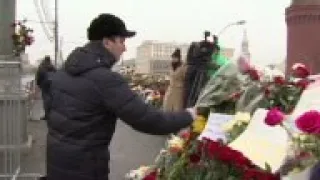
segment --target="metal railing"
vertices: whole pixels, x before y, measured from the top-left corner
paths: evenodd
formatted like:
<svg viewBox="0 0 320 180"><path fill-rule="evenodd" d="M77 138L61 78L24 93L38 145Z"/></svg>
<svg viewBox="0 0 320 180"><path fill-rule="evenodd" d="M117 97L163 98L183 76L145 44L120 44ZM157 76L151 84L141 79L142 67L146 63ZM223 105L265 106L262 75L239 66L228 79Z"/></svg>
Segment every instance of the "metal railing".
<svg viewBox="0 0 320 180"><path fill-rule="evenodd" d="M21 162L21 154L23 149L28 141L27 128L27 121L29 117L30 106L30 102L29 95L22 89L21 84L21 69L19 60L15 62L11 61L0 61L0 180L16 180L23 179L30 180L39 178L41 176L38 174L20 174Z"/></svg>

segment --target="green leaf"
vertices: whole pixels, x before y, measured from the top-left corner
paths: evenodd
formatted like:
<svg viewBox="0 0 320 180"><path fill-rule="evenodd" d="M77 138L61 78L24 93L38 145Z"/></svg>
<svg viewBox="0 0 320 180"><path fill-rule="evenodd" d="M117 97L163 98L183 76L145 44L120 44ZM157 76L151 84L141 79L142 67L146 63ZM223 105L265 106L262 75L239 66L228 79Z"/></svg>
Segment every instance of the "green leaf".
<svg viewBox="0 0 320 180"><path fill-rule="evenodd" d="M265 170L270 173L272 172L272 169L270 165L266 162L265 165Z"/></svg>

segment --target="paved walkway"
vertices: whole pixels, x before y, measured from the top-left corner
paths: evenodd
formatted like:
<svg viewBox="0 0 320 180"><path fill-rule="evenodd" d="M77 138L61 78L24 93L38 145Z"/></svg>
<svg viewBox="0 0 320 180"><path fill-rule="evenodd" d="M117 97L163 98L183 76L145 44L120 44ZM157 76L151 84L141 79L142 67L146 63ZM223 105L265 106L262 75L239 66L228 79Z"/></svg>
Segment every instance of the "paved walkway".
<svg viewBox="0 0 320 180"><path fill-rule="evenodd" d="M161 136L153 136L142 134L133 130L125 124L120 121L118 121L116 132L112 141L110 149L111 153L111 169L110 180L122 180L125 174L131 169L136 168L141 165L147 165L153 162L155 157L160 150L164 146L165 137ZM31 173L38 173L45 174L45 139L47 130L45 121L35 120L37 121L28 121L28 132L32 135L34 140L32 148L22 156L22 172ZM42 109L41 101L37 101L33 109L33 119L39 119L43 112Z"/></svg>

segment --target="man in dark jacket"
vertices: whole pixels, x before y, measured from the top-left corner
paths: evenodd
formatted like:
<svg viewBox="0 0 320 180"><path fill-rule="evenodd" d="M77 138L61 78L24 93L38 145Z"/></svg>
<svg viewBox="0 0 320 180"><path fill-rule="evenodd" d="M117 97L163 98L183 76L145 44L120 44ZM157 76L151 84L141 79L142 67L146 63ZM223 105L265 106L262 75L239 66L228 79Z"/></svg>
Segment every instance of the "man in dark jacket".
<svg viewBox="0 0 320 180"><path fill-rule="evenodd" d="M47 174L48 180L108 180L109 168L109 145L115 130L117 118L122 120L133 128L141 132L157 135L162 135L176 132L190 125L195 117L195 110L191 108L181 112L173 113L164 113L145 104L138 95L131 91L127 83L122 76L115 72L111 72L111 67L118 61L125 50L125 39L134 36L135 32L127 30L123 21L114 15L106 14L102 14L92 21L88 30L88 38L90 42L83 47L77 48L70 54L62 69L55 74L52 80L51 92L52 98L50 114L48 122L47 151Z"/></svg>
<svg viewBox="0 0 320 180"><path fill-rule="evenodd" d="M49 93L51 81L51 78L54 72L56 72L56 68L53 65L51 61L50 56L45 56L45 57L41 63L40 64L36 73L36 83L39 88L40 88L42 96L44 110L45 112L45 114L42 118L41 116L41 120L46 120L48 117L49 110L49 106L50 98Z"/></svg>

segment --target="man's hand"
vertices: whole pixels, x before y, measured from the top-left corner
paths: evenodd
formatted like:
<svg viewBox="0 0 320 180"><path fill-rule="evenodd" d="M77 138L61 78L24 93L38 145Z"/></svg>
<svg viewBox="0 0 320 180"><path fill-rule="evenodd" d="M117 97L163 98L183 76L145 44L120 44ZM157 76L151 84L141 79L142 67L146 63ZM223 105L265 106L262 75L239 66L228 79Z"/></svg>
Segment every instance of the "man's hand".
<svg viewBox="0 0 320 180"><path fill-rule="evenodd" d="M186 111L189 112L193 119L194 121L197 117L197 108L195 107L191 107L193 108L187 108Z"/></svg>

